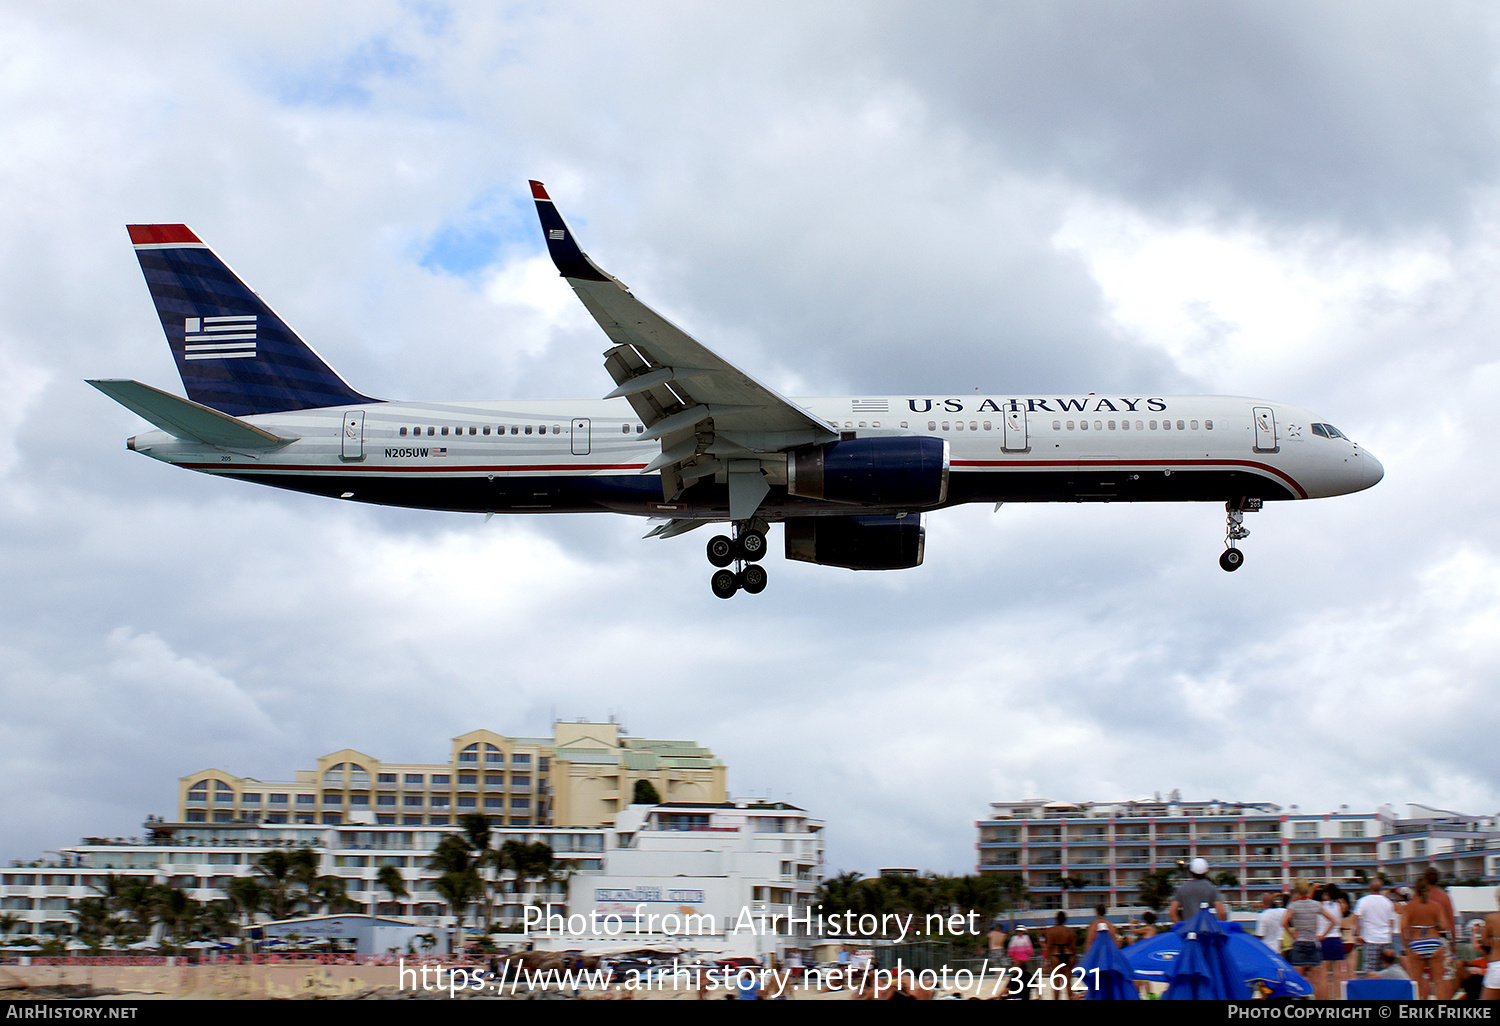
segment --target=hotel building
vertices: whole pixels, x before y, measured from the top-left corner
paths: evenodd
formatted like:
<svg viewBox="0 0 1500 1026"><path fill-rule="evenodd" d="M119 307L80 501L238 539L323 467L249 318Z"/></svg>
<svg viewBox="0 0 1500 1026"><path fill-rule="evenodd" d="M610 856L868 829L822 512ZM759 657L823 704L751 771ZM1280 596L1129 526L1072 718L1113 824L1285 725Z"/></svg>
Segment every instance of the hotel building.
<svg viewBox="0 0 1500 1026"><path fill-rule="evenodd" d="M1406 882L1432 864L1447 879L1500 879L1500 827L1495 816L1471 816L1411 804L1403 817L1390 805L1371 812L1308 812L1267 803L1185 801L1175 792L1165 799L1092 803L1037 800L994 802L990 818L976 822L979 873L1018 875L1032 894L1032 905L1089 907L1102 902L1110 907L1136 906L1143 876L1201 856L1211 865L1211 875L1230 872L1238 885L1220 889L1228 903L1248 905L1266 890L1286 890L1297 876L1354 887L1380 872L1393 882Z"/></svg>
<svg viewBox="0 0 1500 1026"><path fill-rule="evenodd" d="M712 911L747 908L770 915L806 910L823 872L822 823L786 803L726 798L725 768L708 750L691 742L629 738L616 724L558 722L552 739L508 738L481 730L453 739L449 763L387 763L351 749L328 754L286 782L267 782L209 769L181 777L176 820L149 818L139 839L87 837L80 844L57 848L58 859L14 863L0 875L0 916L9 917L11 938L69 932L74 901L99 896L108 876L137 878L182 889L199 903L223 902L231 879L255 875L255 863L269 850L309 847L320 855L319 873L342 878L350 900L365 913L406 917L434 929L452 923L451 911L434 888L441 871L429 867L434 849L467 812L484 812L491 822L491 848L509 841L548 843L559 863L551 879L527 881L519 894L512 873L494 893L489 918L501 923L519 922L527 905L565 913L575 901L588 911L628 888L652 910L677 909L707 902ZM631 806L635 780L649 780L663 800L659 805ZM377 882L384 867L397 867L409 894L397 899ZM787 938L729 938L729 945L768 950ZM487 917L481 907L470 906L465 920L471 925ZM565 931L552 938L561 946L577 946ZM672 938L647 935L637 942L667 942Z"/></svg>

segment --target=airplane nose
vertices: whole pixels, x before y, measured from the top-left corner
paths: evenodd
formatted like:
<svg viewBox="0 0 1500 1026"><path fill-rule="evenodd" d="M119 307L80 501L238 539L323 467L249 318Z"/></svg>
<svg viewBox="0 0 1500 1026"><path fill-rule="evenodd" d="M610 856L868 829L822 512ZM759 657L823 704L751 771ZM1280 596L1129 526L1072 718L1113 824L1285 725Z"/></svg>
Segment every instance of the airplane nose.
<svg viewBox="0 0 1500 1026"><path fill-rule="evenodd" d="M1362 488L1369 488L1381 481L1384 475L1383 465L1374 457L1365 451L1361 450L1362 474Z"/></svg>

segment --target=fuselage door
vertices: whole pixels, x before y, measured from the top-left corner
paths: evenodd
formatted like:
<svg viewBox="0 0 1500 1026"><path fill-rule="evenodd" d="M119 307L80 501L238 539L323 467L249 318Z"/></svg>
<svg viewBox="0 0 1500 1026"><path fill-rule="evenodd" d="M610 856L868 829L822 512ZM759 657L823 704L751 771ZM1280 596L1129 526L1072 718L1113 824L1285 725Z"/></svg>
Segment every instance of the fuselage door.
<svg viewBox="0 0 1500 1026"><path fill-rule="evenodd" d="M1254 407L1253 411L1254 419L1255 439L1254 452L1279 452L1273 409L1266 407Z"/></svg>
<svg viewBox="0 0 1500 1026"><path fill-rule="evenodd" d="M1027 414L1025 410L1013 409L1005 411L1004 418L1004 436L1003 449L1008 452L1028 452L1029 446L1027 435Z"/></svg>
<svg viewBox="0 0 1500 1026"><path fill-rule="evenodd" d="M346 461L359 461L364 459L363 436L364 410L347 411L343 417L341 436L341 458Z"/></svg>
<svg viewBox="0 0 1500 1026"><path fill-rule="evenodd" d="M590 420L586 418L578 418L573 420L571 429L572 439L572 455L590 455Z"/></svg>

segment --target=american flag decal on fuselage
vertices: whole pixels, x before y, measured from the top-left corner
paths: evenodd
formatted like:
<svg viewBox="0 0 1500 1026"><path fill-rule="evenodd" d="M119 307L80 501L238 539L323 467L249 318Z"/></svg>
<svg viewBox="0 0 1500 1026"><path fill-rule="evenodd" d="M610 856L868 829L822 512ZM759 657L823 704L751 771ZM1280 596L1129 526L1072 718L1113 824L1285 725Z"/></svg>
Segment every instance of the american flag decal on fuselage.
<svg viewBox="0 0 1500 1026"><path fill-rule="evenodd" d="M190 360L252 358L256 356L256 315L226 315L206 317L190 317L185 319L184 358Z"/></svg>

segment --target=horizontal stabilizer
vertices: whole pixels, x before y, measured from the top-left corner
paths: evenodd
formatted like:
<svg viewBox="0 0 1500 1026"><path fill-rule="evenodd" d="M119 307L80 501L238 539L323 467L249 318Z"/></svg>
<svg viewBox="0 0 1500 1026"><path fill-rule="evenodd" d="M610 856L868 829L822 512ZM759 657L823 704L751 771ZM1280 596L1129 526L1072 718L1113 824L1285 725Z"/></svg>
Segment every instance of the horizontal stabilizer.
<svg viewBox="0 0 1500 1026"><path fill-rule="evenodd" d="M193 440L224 448L266 450L278 448L295 441L296 437L280 437L237 418L133 380L87 380L91 385L162 430L180 439Z"/></svg>

